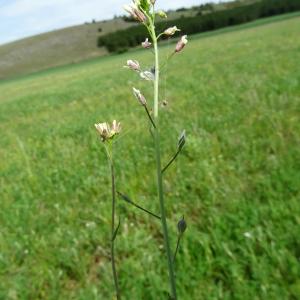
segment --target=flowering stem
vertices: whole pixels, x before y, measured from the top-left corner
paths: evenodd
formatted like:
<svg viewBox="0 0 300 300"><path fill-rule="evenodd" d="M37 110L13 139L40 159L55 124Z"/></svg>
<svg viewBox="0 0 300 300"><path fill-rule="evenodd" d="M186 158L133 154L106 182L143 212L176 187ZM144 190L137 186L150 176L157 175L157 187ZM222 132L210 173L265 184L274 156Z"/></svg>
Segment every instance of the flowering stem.
<svg viewBox="0 0 300 300"><path fill-rule="evenodd" d="M114 166L111 145L107 146L109 147L105 146L110 166L111 172L111 177L112 197L112 202L111 231L111 256L112 270L115 288L116 296L117 296L117 300L121 299L117 273L116 269L115 258L115 247L114 242L116 234L115 225L116 196L115 175Z"/></svg>
<svg viewBox="0 0 300 300"><path fill-rule="evenodd" d="M163 186L161 168L161 164L160 143L158 111L159 89L159 60L158 43L156 35L155 30L154 24L151 22L150 26L153 43L155 55L155 70L154 93L154 121L156 125L154 132L155 148L156 161L157 173L157 177L158 195L160 206L162 227L163 231L164 244L166 251L168 265L170 285L171 291L171 300L177 300L176 289L175 276L173 262L168 233L168 229L166 217L166 213L164 199Z"/></svg>

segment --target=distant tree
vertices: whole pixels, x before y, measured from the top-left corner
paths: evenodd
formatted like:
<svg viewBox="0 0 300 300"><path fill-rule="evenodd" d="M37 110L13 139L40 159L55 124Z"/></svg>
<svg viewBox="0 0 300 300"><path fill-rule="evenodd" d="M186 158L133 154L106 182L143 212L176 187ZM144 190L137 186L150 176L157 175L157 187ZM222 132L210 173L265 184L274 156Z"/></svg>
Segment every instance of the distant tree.
<svg viewBox="0 0 300 300"><path fill-rule="evenodd" d="M132 17L133 16L127 16L125 15L121 17L125 22L130 22L134 23L139 22Z"/></svg>
<svg viewBox="0 0 300 300"><path fill-rule="evenodd" d="M183 7L181 8L179 8L175 11L178 12L183 12L189 10L187 8Z"/></svg>
<svg viewBox="0 0 300 300"><path fill-rule="evenodd" d="M169 20L162 21L156 24L157 31L162 31L166 28L173 26L175 22L182 31L182 34L191 34L198 33L230 26L236 25L255 20L259 18L300 10L300 1L290 0L262 0L260 1L245 5L242 1L239 6L229 9L220 10L207 13L207 8L213 8L213 4L210 3L200 6L203 11L198 11L196 16L184 18L180 17L176 20L169 21ZM130 47L134 47L140 44L147 36L144 26L138 25L104 35L99 37L98 42L98 46L101 47L105 46L109 52L119 52L126 51ZM162 36L163 39L168 37Z"/></svg>

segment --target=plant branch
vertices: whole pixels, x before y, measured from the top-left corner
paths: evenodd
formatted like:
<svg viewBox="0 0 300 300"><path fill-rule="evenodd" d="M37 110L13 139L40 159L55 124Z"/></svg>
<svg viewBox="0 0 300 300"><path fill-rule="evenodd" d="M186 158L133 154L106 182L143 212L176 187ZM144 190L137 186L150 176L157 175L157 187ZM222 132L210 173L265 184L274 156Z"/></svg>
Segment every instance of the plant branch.
<svg viewBox="0 0 300 300"><path fill-rule="evenodd" d="M149 118L151 123L152 123L153 127L156 128L156 126L153 119L152 118L149 111L147 106L145 105L144 104L145 110Z"/></svg>
<svg viewBox="0 0 300 300"><path fill-rule="evenodd" d="M117 192L120 197L125 201L138 208L143 211L160 220L161 220L161 217L140 206L132 201L132 200L129 199L129 197L119 192Z"/></svg>
<svg viewBox="0 0 300 300"><path fill-rule="evenodd" d="M168 163L162 170L161 172L164 173L168 168L175 160L181 151L181 149L180 150L179 148L175 154Z"/></svg>

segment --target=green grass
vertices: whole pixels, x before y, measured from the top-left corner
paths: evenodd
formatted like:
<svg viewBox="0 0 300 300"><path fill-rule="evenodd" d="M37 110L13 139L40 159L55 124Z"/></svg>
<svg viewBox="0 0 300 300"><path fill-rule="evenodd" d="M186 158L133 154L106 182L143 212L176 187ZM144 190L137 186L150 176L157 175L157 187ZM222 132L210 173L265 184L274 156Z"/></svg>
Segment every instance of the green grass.
<svg viewBox="0 0 300 300"><path fill-rule="evenodd" d="M174 248L176 241L176 223L184 213L188 224L176 267L180 299L241 299L245 300L262 299L290 300L300 298L300 202L299 184L300 180L300 46L299 33L300 17L284 21L199 39L193 38L183 53L179 54L168 66L168 75L163 82L161 99L166 98L170 105L161 111L163 134L163 160L167 161L176 149L177 136L184 127L187 132L187 146L177 162L167 172L165 179L169 223ZM159 205L156 198L152 141L148 131L147 118L131 93L132 86L142 89L150 102L151 85L140 81L134 73L122 68L127 58L138 59L145 67L150 65L151 53L139 51L96 61L76 67L64 68L18 80L5 82L0 85L0 181L1 190L0 219L0 300L29 299L113 299L113 289L109 257L110 203L109 175L104 150L93 127L95 122L117 119L122 122L123 136L117 141L117 188L151 211L157 212ZM117 241L118 267L124 299L164 299L168 286L160 223L120 201L117 205L121 215L121 226ZM170 45L163 48L163 57L174 47Z"/></svg>

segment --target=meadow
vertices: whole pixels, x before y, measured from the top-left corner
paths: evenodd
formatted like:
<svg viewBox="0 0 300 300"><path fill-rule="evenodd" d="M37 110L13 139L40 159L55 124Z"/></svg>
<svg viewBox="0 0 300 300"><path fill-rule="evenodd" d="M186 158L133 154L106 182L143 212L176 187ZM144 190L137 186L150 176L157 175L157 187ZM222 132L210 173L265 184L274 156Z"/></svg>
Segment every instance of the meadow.
<svg viewBox="0 0 300 300"><path fill-rule="evenodd" d="M239 300L270 299L291 300L300 298L300 97L300 17L296 15L292 18L210 36L191 36L187 48L167 65L167 72L161 84L161 100L168 100L168 106L161 108L161 121L164 129L162 144L164 151L163 160L167 161L176 149L177 137L183 128L187 133L187 144L176 163L169 168L165 177L169 225L175 247L177 222L183 214L189 225L179 250L176 268L179 298L187 300ZM113 299L113 287L109 254L110 232L110 181L105 153L94 128L94 123L116 119L122 123L123 132L116 144L116 165L118 190L128 195L141 205L155 212L159 211L153 171L154 157L147 119L142 108L133 97L130 86L140 87L150 99L151 85L142 81L136 82L135 74L123 68L127 59L138 59L143 66L150 66L151 52L134 51L122 55L105 57L85 63L51 70L33 75L0 83L0 258L0 300L67 299ZM118 199L118 208L121 213L121 225L117 240L117 263L124 299L151 300L166 299L168 285L160 223ZM163 46L162 56L166 57L175 45L171 43Z"/></svg>

